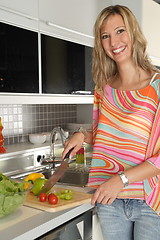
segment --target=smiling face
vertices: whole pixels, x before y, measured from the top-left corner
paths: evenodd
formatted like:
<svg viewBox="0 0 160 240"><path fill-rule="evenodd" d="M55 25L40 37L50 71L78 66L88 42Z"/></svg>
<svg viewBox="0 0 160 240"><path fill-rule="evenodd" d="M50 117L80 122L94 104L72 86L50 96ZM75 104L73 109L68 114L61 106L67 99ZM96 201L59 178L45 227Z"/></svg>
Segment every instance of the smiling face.
<svg viewBox="0 0 160 240"><path fill-rule="evenodd" d="M101 39L102 45L104 49L106 54L112 59L117 63L115 64L120 64L132 59L131 58L132 46L130 38L128 33L127 32L126 27L124 23L123 18L118 14L114 14L116 15L111 15L105 20L104 21L101 28Z"/></svg>

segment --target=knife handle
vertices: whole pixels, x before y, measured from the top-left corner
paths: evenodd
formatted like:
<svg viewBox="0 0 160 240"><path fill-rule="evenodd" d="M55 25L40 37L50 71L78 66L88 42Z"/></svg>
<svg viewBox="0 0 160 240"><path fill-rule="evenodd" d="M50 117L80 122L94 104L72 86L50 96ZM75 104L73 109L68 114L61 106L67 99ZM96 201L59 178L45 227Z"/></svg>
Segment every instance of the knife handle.
<svg viewBox="0 0 160 240"><path fill-rule="evenodd" d="M65 156L64 159L69 158L71 152L74 148L75 147L71 148Z"/></svg>

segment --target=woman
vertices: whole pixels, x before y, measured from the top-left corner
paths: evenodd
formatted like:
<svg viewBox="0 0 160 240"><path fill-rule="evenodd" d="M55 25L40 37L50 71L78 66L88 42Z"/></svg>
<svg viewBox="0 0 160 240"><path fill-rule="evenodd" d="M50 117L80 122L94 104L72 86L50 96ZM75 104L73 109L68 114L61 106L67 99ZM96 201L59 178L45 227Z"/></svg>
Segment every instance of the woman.
<svg viewBox="0 0 160 240"><path fill-rule="evenodd" d="M107 240L159 240L160 238L160 129L160 106L159 102L160 94L160 76L159 72L150 62L146 53L146 41L142 33L135 17L131 11L125 6L116 5L105 8L99 15L95 24L95 43L93 51L93 79L96 83L94 98L93 121L93 131L89 132L82 130L74 134L66 143L66 147L63 153L63 157L69 149L74 148L70 155L73 156L81 146L84 141L93 145L93 156L88 185L96 189L91 201L92 205L96 204L99 217L104 237Z"/></svg>

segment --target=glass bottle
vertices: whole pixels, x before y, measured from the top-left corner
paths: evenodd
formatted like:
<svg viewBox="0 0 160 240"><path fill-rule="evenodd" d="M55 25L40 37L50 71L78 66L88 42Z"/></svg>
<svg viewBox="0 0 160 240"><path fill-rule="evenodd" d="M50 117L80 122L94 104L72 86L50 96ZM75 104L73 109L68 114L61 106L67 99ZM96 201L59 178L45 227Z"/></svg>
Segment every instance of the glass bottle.
<svg viewBox="0 0 160 240"><path fill-rule="evenodd" d="M85 166L86 164L86 159L85 148L83 147L82 146L80 150L79 148L79 150L76 154L76 165L79 166Z"/></svg>

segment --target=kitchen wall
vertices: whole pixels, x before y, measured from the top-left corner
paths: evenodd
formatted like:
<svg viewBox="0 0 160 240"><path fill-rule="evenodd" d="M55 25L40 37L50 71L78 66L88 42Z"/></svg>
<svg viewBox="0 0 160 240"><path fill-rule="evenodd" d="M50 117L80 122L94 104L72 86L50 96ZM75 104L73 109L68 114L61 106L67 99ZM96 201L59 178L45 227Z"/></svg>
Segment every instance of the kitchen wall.
<svg viewBox="0 0 160 240"><path fill-rule="evenodd" d="M77 122L77 105L75 104L34 104L0 104L0 116L2 119L2 123L4 128L3 131L4 141L5 145L24 142L28 142L28 134L31 133L49 132L56 126L60 126L66 130L66 123L73 123Z"/></svg>

